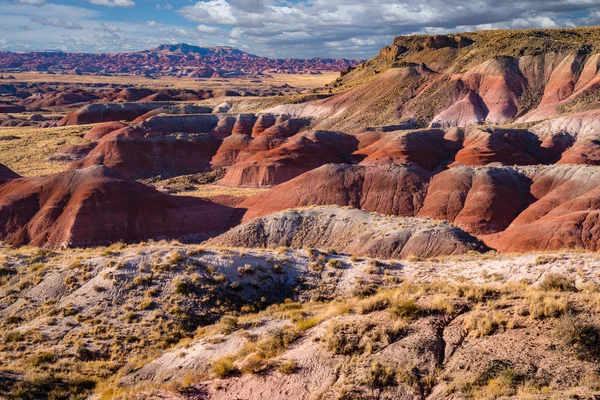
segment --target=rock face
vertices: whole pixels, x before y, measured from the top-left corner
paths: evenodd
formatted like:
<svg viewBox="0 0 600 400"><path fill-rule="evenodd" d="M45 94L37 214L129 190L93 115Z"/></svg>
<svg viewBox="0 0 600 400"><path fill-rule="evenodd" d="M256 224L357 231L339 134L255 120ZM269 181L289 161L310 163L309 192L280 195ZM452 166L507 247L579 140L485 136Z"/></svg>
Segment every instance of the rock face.
<svg viewBox="0 0 600 400"><path fill-rule="evenodd" d="M162 116L152 117L140 123L125 127L102 137L95 148L84 158L72 164L69 169L87 168L96 165L104 165L129 178L144 177L158 175L180 175L206 171L209 167L209 163L219 147L221 139L208 133L216 126L219 120L216 116L208 114L195 116Z"/></svg>
<svg viewBox="0 0 600 400"><path fill-rule="evenodd" d="M356 208L388 215L441 219L448 221L467 232L478 236L490 247L504 252L519 251L558 250L566 248L581 248L595 251L600 248L598 213L600 206L600 172L594 166L554 166L514 168L510 167L454 167L435 175L417 167L403 166L367 166L327 165L305 173L292 180L242 202L238 207L247 209L243 221L291 208L332 204Z"/></svg>
<svg viewBox="0 0 600 400"><path fill-rule="evenodd" d="M505 251L559 250L567 248L578 248L596 251L600 248L599 222L600 196L600 173L595 167L577 166L559 166L529 172L532 181L531 192L536 201L516 217L505 231L486 237L485 241L495 248Z"/></svg>
<svg viewBox="0 0 600 400"><path fill-rule="evenodd" d="M139 183L128 181L106 167L99 166L37 178L26 178L12 179L0 186L0 239L11 245L31 245L50 248L104 245L121 241L130 242L163 238L192 238L199 239L228 228L233 214L232 209L198 198L174 197L156 191Z"/></svg>
<svg viewBox="0 0 600 400"><path fill-rule="evenodd" d="M147 177L156 175L171 176L203 172L213 167L227 167L247 158L252 154L267 150L276 142L281 144L286 138L278 134L283 130L288 134L294 134L308 124L308 120L289 120L284 116L274 117L276 124L263 131L261 127L254 127L260 118L253 114L243 114L236 117L210 114L148 116L147 118L136 124L129 125L105 134L109 130L117 126L104 124L94 128L86 136L101 137L96 147L86 157L71 165L70 170L97 165L105 165L129 178ZM343 162L349 159L353 149L349 142L357 142L352 136L334 133L315 133L304 138L290 139L290 145L278 155L257 156L259 160L267 159L258 174L252 175L255 161L250 161L251 167L244 164L235 167L231 173L235 176L234 171L243 171L238 177L229 179L233 184L243 186L259 186L282 182L325 162ZM260 132L261 137L251 138L252 131ZM324 157L324 161L318 162L317 155ZM277 132L271 136L270 130ZM273 166L276 162L282 167Z"/></svg>
<svg viewBox="0 0 600 400"><path fill-rule="evenodd" d="M0 184L1 184L9 180L19 178L20 176L14 172L4 165L0 163Z"/></svg>
<svg viewBox="0 0 600 400"><path fill-rule="evenodd" d="M422 208L418 211L417 216L447 220L471 233L480 235L502 231L524 210L529 206L533 199L529 192L529 187L531 183L527 177L512 168L481 168L455 167L434 176L429 183Z"/></svg>
<svg viewBox="0 0 600 400"><path fill-rule="evenodd" d="M314 205L332 205L347 206L388 215L415 216L423 205L430 174L419 167L393 165L377 166L361 166L329 164L303 174L266 192L248 199L238 206L247 210L244 216L244 221L286 209Z"/></svg>
<svg viewBox="0 0 600 400"><path fill-rule="evenodd" d="M30 110L45 109L49 109L82 103L90 102L98 99L98 96L85 90L79 89L69 89L61 91L55 91L35 94L19 102L19 104Z"/></svg>
<svg viewBox="0 0 600 400"><path fill-rule="evenodd" d="M410 256L427 257L456 254L463 254L469 251L483 251L488 250L481 242L457 228L445 223L437 223L421 219L386 217L354 209L343 209L336 207L317 207L308 209L296 209L270 215L247 222L215 238L209 240L208 244L253 248L275 248L284 246L296 249L306 248L333 249L340 253L354 254L382 258L402 258Z"/></svg>
<svg viewBox="0 0 600 400"><path fill-rule="evenodd" d="M344 163L352 160L351 153L357 148L358 142L355 137L337 132L319 131L311 131L292 136L282 144L272 149L258 152L250 156L246 160L235 163L219 183L232 186L246 186L255 187L276 185L289 180L307 171L328 163Z"/></svg>
<svg viewBox="0 0 600 400"><path fill-rule="evenodd" d="M117 121L113 121L111 122L107 122L99 124L95 126L87 132L84 136L85 139L90 140L97 141L101 139L110 133L125 127L128 125Z"/></svg>
<svg viewBox="0 0 600 400"><path fill-rule="evenodd" d="M121 104L112 103L108 104L95 104L87 105L75 111L69 113L59 121L58 126L77 125L99 123L104 122L125 120L126 121L131 121L141 115L146 113L151 110L161 107L162 103L123 103Z"/></svg>

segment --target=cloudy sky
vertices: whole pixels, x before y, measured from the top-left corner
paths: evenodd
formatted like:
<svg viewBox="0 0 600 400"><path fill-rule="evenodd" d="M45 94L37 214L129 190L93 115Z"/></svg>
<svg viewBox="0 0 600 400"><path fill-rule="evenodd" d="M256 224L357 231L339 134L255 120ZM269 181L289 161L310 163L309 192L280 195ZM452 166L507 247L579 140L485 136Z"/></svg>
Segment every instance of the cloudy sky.
<svg viewBox="0 0 600 400"><path fill-rule="evenodd" d="M0 0L0 50L20 51L37 50L56 50L86 52L118 52L142 50L164 43L187 43L204 46L230 45L255 54L273 57L336 57L369 58L376 54L379 48L391 42L394 36L416 33L437 33L483 29L573 26L600 24L600 0L398 0L111 0Z"/></svg>

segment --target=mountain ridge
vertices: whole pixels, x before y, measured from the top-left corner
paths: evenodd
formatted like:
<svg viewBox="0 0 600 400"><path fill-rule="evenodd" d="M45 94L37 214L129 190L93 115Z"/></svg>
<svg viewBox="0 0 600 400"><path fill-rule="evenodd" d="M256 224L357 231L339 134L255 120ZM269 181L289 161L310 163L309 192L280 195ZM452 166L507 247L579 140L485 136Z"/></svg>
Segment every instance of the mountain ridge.
<svg viewBox="0 0 600 400"><path fill-rule="evenodd" d="M25 52L0 52L0 69L4 72L27 71L54 72L77 70L78 73L107 74L130 73L152 75L182 76L194 72L194 69L202 71L194 77L204 77L255 74L264 72L303 73L330 71L338 72L359 64L363 61L355 59L325 58L298 59L294 58L276 59L259 56L231 47L224 46L208 47L195 46L185 43L163 44L153 48L135 52L113 53L82 53L39 51Z"/></svg>

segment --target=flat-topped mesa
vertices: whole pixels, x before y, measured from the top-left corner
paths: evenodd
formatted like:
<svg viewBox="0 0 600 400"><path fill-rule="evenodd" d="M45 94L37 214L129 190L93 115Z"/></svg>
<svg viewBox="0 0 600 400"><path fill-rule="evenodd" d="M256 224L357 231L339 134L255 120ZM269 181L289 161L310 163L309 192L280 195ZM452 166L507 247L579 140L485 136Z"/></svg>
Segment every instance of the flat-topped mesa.
<svg viewBox="0 0 600 400"><path fill-rule="evenodd" d="M12 179L0 185L0 239L11 245L31 245L50 248L106 245L117 242L135 242L152 239L172 238L201 240L212 234L221 232L228 228L234 213L233 209L199 198L169 196L136 182L128 181L103 165L90 168L41 177Z"/></svg>
<svg viewBox="0 0 600 400"><path fill-rule="evenodd" d="M482 252L488 250L486 246L473 237L447 223L415 218L401 218L378 215L354 209L344 209L332 206L289 210L252 220L208 241L207 244L251 248L277 248L283 246L298 249L306 248L325 249L332 249L336 252L382 258L430 257L457 254L464 254L470 251Z"/></svg>

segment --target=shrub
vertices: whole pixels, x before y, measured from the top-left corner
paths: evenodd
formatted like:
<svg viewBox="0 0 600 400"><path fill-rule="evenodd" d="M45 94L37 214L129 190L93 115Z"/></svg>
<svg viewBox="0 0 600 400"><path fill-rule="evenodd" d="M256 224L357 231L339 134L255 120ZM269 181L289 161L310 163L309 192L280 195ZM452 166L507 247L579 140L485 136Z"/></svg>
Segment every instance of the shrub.
<svg viewBox="0 0 600 400"><path fill-rule="evenodd" d="M124 316L125 321L128 323L132 323L136 321L137 319L137 315L131 311Z"/></svg>
<svg viewBox="0 0 600 400"><path fill-rule="evenodd" d="M29 363L34 366L39 366L43 364L47 364L56 362L56 357L53 353L49 352L39 352L31 357L29 360Z"/></svg>
<svg viewBox="0 0 600 400"><path fill-rule="evenodd" d="M72 306L71 305L67 305L62 309L62 313L63 317L66 317L76 315L78 312L78 310Z"/></svg>
<svg viewBox="0 0 600 400"><path fill-rule="evenodd" d="M241 267L238 267L238 272L239 276L249 275L253 275L255 272L254 268L251 265L247 264Z"/></svg>
<svg viewBox="0 0 600 400"><path fill-rule="evenodd" d="M323 341L327 349L334 354L341 355L354 355L358 354L371 353L384 347L395 341L407 331L407 324L403 321L398 321L391 326L378 325L370 323L349 323L336 321L331 323L328 327L325 335Z"/></svg>
<svg viewBox="0 0 600 400"><path fill-rule="evenodd" d="M320 323L319 319L315 317L312 317L308 318L302 318L296 321L295 324L296 328L301 331L305 331L309 329L314 327Z"/></svg>
<svg viewBox="0 0 600 400"><path fill-rule="evenodd" d="M278 264L274 264L272 267L273 271L278 274L284 273L283 272L283 268Z"/></svg>
<svg viewBox="0 0 600 400"><path fill-rule="evenodd" d="M420 316L423 312L422 307L417 304L414 299L406 297L401 297L393 300L390 308L390 312L397 317L407 318L411 319Z"/></svg>
<svg viewBox="0 0 600 400"><path fill-rule="evenodd" d="M154 305L154 303L152 299L146 299L139 304L139 310L147 310L151 309Z"/></svg>
<svg viewBox="0 0 600 400"><path fill-rule="evenodd" d="M190 285L188 281L184 279L180 278L176 278L173 282L175 293L182 295L184 295L188 294L190 289Z"/></svg>
<svg viewBox="0 0 600 400"><path fill-rule="evenodd" d="M295 362L292 360L286 360L282 362L281 362L278 367L277 369L280 373L288 375L293 374L296 370L297 367Z"/></svg>
<svg viewBox="0 0 600 400"><path fill-rule="evenodd" d="M24 334L18 331L10 331L12 332L8 332L5 336L5 342L18 342L23 341L25 337Z"/></svg>
<svg viewBox="0 0 600 400"><path fill-rule="evenodd" d="M323 265L317 262L311 262L309 265L309 269L314 272L322 272L323 268Z"/></svg>
<svg viewBox="0 0 600 400"><path fill-rule="evenodd" d="M396 373L395 369L389 366L385 366L378 362L373 362L368 372L365 384L371 388L382 389L389 386L396 386Z"/></svg>
<svg viewBox="0 0 600 400"><path fill-rule="evenodd" d="M335 269L341 269L343 266L340 260L334 259L330 259L327 263L328 266Z"/></svg>
<svg viewBox="0 0 600 400"><path fill-rule="evenodd" d="M212 372L216 378L226 378L235 375L239 374L239 369L235 365L231 357L222 357L213 361L211 369Z"/></svg>
<svg viewBox="0 0 600 400"><path fill-rule="evenodd" d="M596 361L600 360L600 330L597 326L580 321L571 314L567 313L560 318L555 328L557 335L568 345L572 346L575 351L578 358L582 360Z"/></svg>
<svg viewBox="0 0 600 400"><path fill-rule="evenodd" d="M556 291L565 292L569 291L573 292L577 291L576 285L573 279L561 274L555 273L548 273L539 286L541 290L548 291Z"/></svg>
<svg viewBox="0 0 600 400"><path fill-rule="evenodd" d="M568 305L567 299L561 296L556 296L539 293L534 293L528 297L527 303L528 307L528 311L531 316L536 319L541 319L549 317L559 317L567 311Z"/></svg>
<svg viewBox="0 0 600 400"><path fill-rule="evenodd" d="M483 310L476 309L465 318L465 328L473 337L481 337L493 334L501 325L505 325L506 323L499 312L481 311Z"/></svg>
<svg viewBox="0 0 600 400"><path fill-rule="evenodd" d="M173 251L169 256L169 263L172 265L176 265L184 261L184 259L185 259L183 255L176 251Z"/></svg>
<svg viewBox="0 0 600 400"><path fill-rule="evenodd" d="M206 249L198 247L200 248L190 249L186 252L187 257L188 256L197 256L202 254L206 251L204 250Z"/></svg>
<svg viewBox="0 0 600 400"><path fill-rule="evenodd" d="M222 325L221 332L224 334L228 335L232 333L240 328L238 324L238 318L234 316L223 316L220 321L221 327Z"/></svg>
<svg viewBox="0 0 600 400"><path fill-rule="evenodd" d="M265 359L260 355L256 353L252 353L245 358L241 364L241 372L244 373L258 374L265 371L267 368L267 363Z"/></svg>
<svg viewBox="0 0 600 400"><path fill-rule="evenodd" d="M366 299L360 302L356 310L361 314L367 314L376 311L387 309L390 304L389 300L386 298L378 296Z"/></svg>

